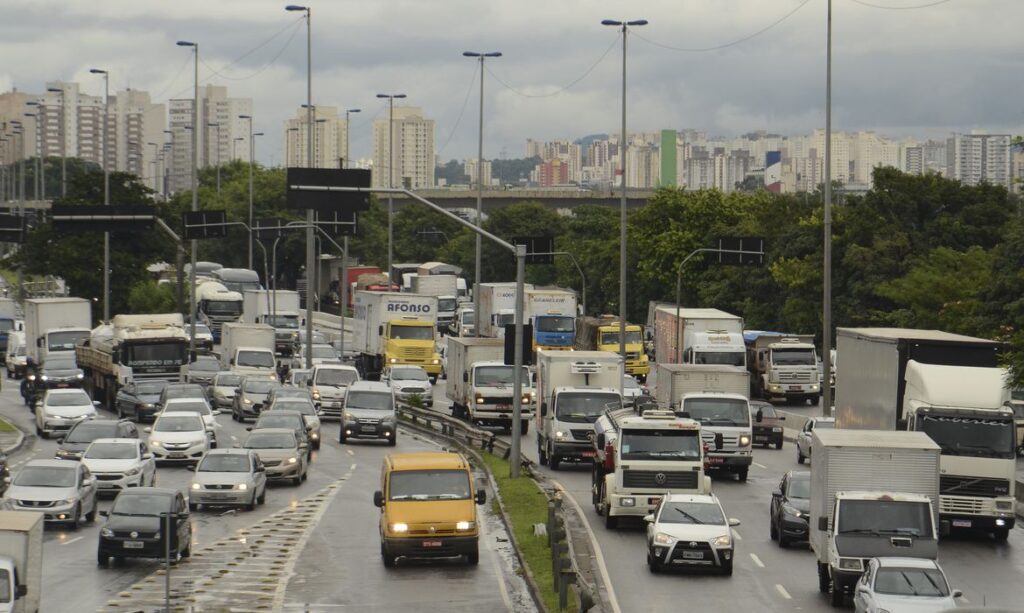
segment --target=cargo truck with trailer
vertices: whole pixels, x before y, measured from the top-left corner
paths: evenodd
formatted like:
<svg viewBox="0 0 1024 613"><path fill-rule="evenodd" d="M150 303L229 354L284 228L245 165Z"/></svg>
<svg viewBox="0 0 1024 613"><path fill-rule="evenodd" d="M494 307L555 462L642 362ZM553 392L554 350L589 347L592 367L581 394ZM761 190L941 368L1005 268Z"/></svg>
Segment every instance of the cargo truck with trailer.
<svg viewBox="0 0 1024 613"><path fill-rule="evenodd" d="M300 297L297 291L285 290L261 290L246 290L243 295L243 311L240 322L252 324L266 324L275 329L275 351L280 355L292 355L299 344L299 332L304 320L300 312Z"/></svg>
<svg viewBox="0 0 1024 613"><path fill-rule="evenodd" d="M42 298L25 300L24 307L27 357L31 358L38 364L45 360L48 354L74 355L77 343L90 335L92 328L91 302L82 298L64 297L62 298Z"/></svg>
<svg viewBox="0 0 1024 613"><path fill-rule="evenodd" d="M201 280L197 278L195 291L196 309L196 315L198 322L204 324L210 329L216 343L221 343L222 324L240 321L243 311L243 296L240 292L228 290L222 283L208 279Z"/></svg>
<svg viewBox="0 0 1024 613"><path fill-rule="evenodd" d="M718 364L724 365L745 366L746 355L742 335L744 323L741 317L713 308L681 308L677 310L675 305L657 304L652 307L655 319L655 353L660 363Z"/></svg>
<svg viewBox="0 0 1024 613"><path fill-rule="evenodd" d="M358 352L355 365L364 379L377 380L385 366L406 365L421 366L435 382L442 369L441 358L436 349L437 331L436 325L437 297L401 292L356 291L352 323L353 335L353 350Z"/></svg>
<svg viewBox="0 0 1024 613"><path fill-rule="evenodd" d="M447 371L446 396L452 403L452 415L475 424L487 426L499 426L510 432L513 425L511 420L513 405L514 367L503 362L504 344L503 339L481 338L463 338L448 336L447 341ZM526 434L533 416L530 392L530 376L528 368L524 366L522 370L522 388L520 432Z"/></svg>
<svg viewBox="0 0 1024 613"><path fill-rule="evenodd" d="M997 540L1005 540L1015 524L1016 468L1015 422L1007 382L1007 370L1001 367L1001 356L1008 346L999 342L938 331L891 328L838 328L836 350L844 356L837 369L836 426L841 429L907 430L924 432L941 447L941 474L938 508L942 523L953 528L970 528L991 531Z"/></svg>
<svg viewBox="0 0 1024 613"><path fill-rule="evenodd" d="M832 606L841 606L847 594L851 595L870 558L895 556L936 559L938 551L937 506L939 491L939 448L925 433L816 429L812 436L812 457L810 493L809 543L816 557L819 591L830 595Z"/></svg>
<svg viewBox="0 0 1024 613"><path fill-rule="evenodd" d="M0 511L0 610L4 613L37 613L40 608L42 580L44 513L32 511Z"/></svg>

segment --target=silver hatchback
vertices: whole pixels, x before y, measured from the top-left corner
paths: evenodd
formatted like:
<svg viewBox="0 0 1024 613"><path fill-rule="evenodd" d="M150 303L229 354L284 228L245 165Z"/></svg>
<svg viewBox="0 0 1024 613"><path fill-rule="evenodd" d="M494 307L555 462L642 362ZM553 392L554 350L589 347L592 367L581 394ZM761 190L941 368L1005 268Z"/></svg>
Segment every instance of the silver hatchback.
<svg viewBox="0 0 1024 613"><path fill-rule="evenodd" d="M255 451L248 449L215 449L208 452L197 465L189 490L189 507L194 510L200 505L215 506L245 506L247 510L253 510L257 504L265 503L267 478L266 469Z"/></svg>

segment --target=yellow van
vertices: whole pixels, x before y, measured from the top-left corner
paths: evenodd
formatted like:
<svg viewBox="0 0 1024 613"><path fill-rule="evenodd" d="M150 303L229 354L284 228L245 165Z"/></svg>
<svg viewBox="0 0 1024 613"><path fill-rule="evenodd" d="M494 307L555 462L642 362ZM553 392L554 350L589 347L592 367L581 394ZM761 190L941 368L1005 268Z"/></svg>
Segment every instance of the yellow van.
<svg viewBox="0 0 1024 613"><path fill-rule="evenodd" d="M479 527L477 511L474 504L481 505L486 502L486 491L475 490L469 463L461 454L448 452L420 452L387 455L383 463L380 489L374 493L374 504L381 509L380 526L382 560L386 567L394 567L397 557L416 557L427 558L465 556L470 565L478 565L479 557L478 549Z"/></svg>

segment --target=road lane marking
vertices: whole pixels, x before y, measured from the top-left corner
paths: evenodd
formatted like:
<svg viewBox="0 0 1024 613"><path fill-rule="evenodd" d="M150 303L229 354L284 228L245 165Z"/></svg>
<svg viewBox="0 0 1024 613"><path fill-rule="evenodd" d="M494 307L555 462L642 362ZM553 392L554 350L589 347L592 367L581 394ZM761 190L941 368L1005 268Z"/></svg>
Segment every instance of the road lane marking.
<svg viewBox="0 0 1024 613"><path fill-rule="evenodd" d="M791 600L792 596L788 592L781 584L776 584L776 590L784 599Z"/></svg>
<svg viewBox="0 0 1024 613"><path fill-rule="evenodd" d="M72 539L61 541L59 544L62 546L68 545L83 539L85 537L83 536L79 536Z"/></svg>
<svg viewBox="0 0 1024 613"><path fill-rule="evenodd" d="M352 456L356 455L355 454L354 451L350 449L346 449L346 451L347 455Z"/></svg>
<svg viewBox="0 0 1024 613"><path fill-rule="evenodd" d="M749 554L749 555L754 563L760 568L765 568L765 565L756 554L752 553Z"/></svg>
<svg viewBox="0 0 1024 613"><path fill-rule="evenodd" d="M574 507L587 531L607 593L608 599L614 613L621 613L621 609L619 606L604 558L600 544L595 535L585 514L573 495L560 484L557 480L550 479L555 486Z"/></svg>
<svg viewBox="0 0 1024 613"><path fill-rule="evenodd" d="M753 462L753 465L759 468L763 469L767 469L767 467L757 462Z"/></svg>
<svg viewBox="0 0 1024 613"><path fill-rule="evenodd" d="M741 541L743 540L740 534L734 529L731 530L733 536L736 540Z"/></svg>

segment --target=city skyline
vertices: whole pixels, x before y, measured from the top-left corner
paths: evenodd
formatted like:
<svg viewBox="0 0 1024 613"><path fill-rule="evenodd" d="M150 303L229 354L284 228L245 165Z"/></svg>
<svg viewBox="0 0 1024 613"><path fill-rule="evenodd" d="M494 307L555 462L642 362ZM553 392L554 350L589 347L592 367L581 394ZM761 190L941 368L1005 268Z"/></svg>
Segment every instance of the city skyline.
<svg viewBox="0 0 1024 613"><path fill-rule="evenodd" d="M805 133L823 125L824 0L746 1L735 4L655 1L641 8L622 4L596 7L576 0L552 7L536 2L486 6L453 2L449 11L384 2L365 7L333 3L313 7L313 103L364 109L353 121L351 140L354 159L372 157L372 123L386 107L373 97L379 91L401 90L436 123L437 151L441 160L475 157L474 87L476 66L461 56L463 49L487 45L505 54L488 66L485 111L485 158L515 157L525 136L545 140L616 130L619 53L613 32L598 23L622 12L649 19L651 24L636 31L629 48L630 131L688 127L728 137L759 129L780 133ZM174 47L174 40L187 37L201 42L200 84L227 85L235 96L254 99L255 129L268 133L256 159L280 165L284 159L284 136L278 128L304 99L304 51L299 23L275 1L226 1L213 7L190 0L173 4L113 2L87 7L57 0L24 6L0 27L0 52L20 60L0 71L0 90L41 91L46 81L78 81L89 96L101 93L101 84L85 76L92 65L108 67L113 92L129 87L150 92L154 104L189 95L191 87L187 53ZM1024 6L1007 0L955 0L917 10L885 11L848 0L834 0L835 129L851 131L872 130L891 137L946 138L949 133L985 129L995 133L1021 133L1024 117L1016 102L1021 86L1006 77L1022 57L1014 42L1014 24L1024 19ZM736 45L702 53L680 52L657 45L711 47L738 41L778 21L778 25ZM895 8L922 4L911 0L880 0L874 4ZM586 74L584 78L558 96L541 97ZM360 23L336 37L339 24Z"/></svg>

